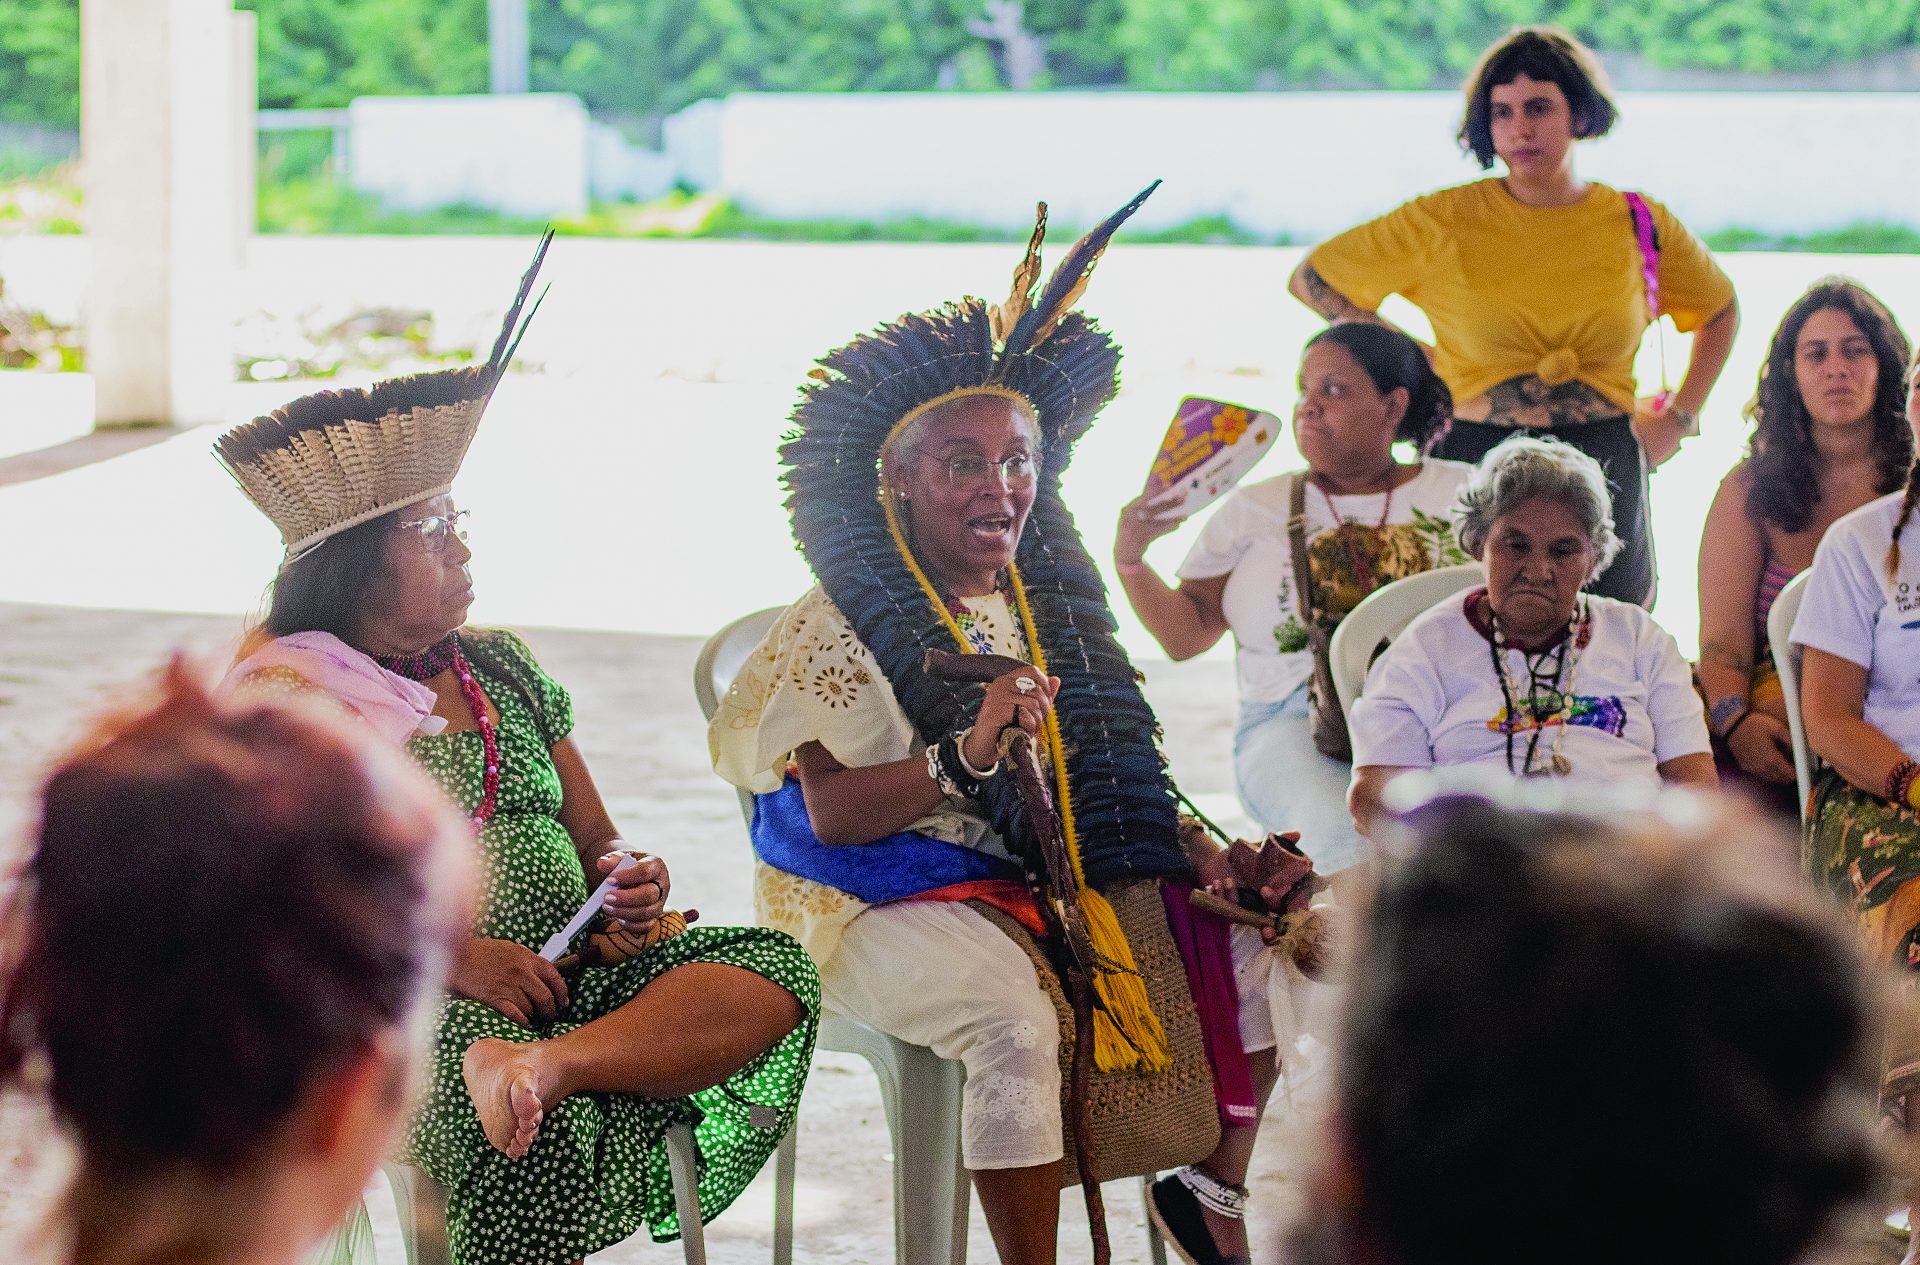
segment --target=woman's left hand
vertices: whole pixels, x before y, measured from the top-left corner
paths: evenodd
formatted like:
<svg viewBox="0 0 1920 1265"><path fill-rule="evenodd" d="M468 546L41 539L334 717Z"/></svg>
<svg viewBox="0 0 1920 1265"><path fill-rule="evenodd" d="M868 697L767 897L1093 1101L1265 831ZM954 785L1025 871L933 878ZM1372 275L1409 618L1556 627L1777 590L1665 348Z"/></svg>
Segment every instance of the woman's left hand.
<svg viewBox="0 0 1920 1265"><path fill-rule="evenodd" d="M631 858L638 862L613 878L614 886L603 900L603 908L618 923L634 935L644 935L664 912L670 883L667 867L660 858L641 852L615 849L600 857L596 863L602 876L610 875L621 863Z"/></svg>
<svg viewBox="0 0 1920 1265"><path fill-rule="evenodd" d="M1665 408L1657 405L1654 396L1637 399L1630 425L1645 453L1649 470L1658 468L1679 451L1682 438L1679 426L1667 414Z"/></svg>

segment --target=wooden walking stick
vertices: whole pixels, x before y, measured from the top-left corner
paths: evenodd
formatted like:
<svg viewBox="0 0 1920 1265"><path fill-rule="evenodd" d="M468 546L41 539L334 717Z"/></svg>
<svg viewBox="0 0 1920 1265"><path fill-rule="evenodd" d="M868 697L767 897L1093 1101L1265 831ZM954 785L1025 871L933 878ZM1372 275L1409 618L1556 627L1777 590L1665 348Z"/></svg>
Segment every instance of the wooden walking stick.
<svg viewBox="0 0 1920 1265"><path fill-rule="evenodd" d="M1077 900L1078 887L1069 857L1060 815L1037 743L1019 726L1008 726L1000 736L1001 757L1007 761L1043 863L1046 887L1041 904L1050 924L1068 947L1070 958L1066 981L1074 1015L1075 1039L1068 1089L1068 1105L1077 1169L1089 1218L1094 1265L1110 1265L1111 1251L1100 1185L1094 1174L1090 1130L1088 1092L1093 1060L1092 1016L1094 975L1099 965ZM926 651L922 669L938 679L986 684L1013 671L1025 670L1044 680L1044 674L1032 665L1013 657L990 654L964 654L934 649Z"/></svg>

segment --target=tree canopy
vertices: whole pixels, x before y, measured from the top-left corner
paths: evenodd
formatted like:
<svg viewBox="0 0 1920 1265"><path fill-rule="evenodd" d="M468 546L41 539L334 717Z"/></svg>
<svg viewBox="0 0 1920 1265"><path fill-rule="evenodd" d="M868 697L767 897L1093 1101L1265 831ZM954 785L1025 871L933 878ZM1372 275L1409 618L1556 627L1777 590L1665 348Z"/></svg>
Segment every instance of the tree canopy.
<svg viewBox="0 0 1920 1265"><path fill-rule="evenodd" d="M1484 46L1515 22L1557 21L1604 52L1633 54L1654 66L1749 72L1805 72L1920 44L1920 0L1643 0L1631 5L1591 0L1027 0L1010 29L1004 0L530 0L533 88L578 93L595 111L654 118L701 99L737 91L990 90L1014 86L1210 90L1303 87L1418 88L1453 85ZM486 0L240 0L259 13L261 105L268 107L335 107L359 95L484 91L487 83ZM79 0L0 0L0 118L71 127L77 120Z"/></svg>

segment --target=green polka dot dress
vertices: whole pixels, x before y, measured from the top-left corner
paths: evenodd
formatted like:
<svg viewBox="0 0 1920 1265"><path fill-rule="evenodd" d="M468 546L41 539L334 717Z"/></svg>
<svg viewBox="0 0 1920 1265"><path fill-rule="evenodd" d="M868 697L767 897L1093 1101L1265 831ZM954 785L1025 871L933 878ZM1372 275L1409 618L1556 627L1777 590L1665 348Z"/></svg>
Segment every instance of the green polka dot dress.
<svg viewBox="0 0 1920 1265"><path fill-rule="evenodd" d="M448 1191L448 1224L453 1259L460 1265L563 1265L627 1238L646 1225L657 1242L679 1235L663 1134L676 1121L693 1124L699 1153L698 1195L704 1219L720 1215L762 1167L794 1117L811 1057L820 997L815 969L794 940L770 929L696 926L637 959L575 975L568 1008L543 1030L529 1031L482 1003L448 999L438 1017L430 1085L413 1121L403 1159L424 1169ZM718 1087L682 1099L660 1100L620 1094L576 1094L548 1111L531 1151L512 1160L488 1144L460 1074L463 1051L482 1036L522 1042L561 1035L624 1004L662 972L690 962L722 963L753 971L788 988L808 1010L807 1022ZM523 641L506 631L466 630L461 644L500 719L501 778L495 814L479 833L486 878L477 935L512 940L536 950L586 901L589 891L573 842L557 819L563 793L549 750L572 730L571 699L535 663ZM480 734L467 731L411 739L407 749L469 813L480 806L483 758Z"/></svg>

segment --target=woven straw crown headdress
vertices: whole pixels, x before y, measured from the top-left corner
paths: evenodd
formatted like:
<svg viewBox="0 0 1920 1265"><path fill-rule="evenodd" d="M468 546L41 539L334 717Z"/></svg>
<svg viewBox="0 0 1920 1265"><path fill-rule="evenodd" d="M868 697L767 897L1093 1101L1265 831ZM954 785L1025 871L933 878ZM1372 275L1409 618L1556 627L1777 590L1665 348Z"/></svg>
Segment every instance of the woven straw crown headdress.
<svg viewBox="0 0 1920 1265"><path fill-rule="evenodd" d="M215 455L247 496L276 526L286 547L283 569L334 535L406 505L449 491L488 404L540 302L525 307L553 234L550 229L540 241L485 364L383 381L369 388L318 392L233 429L215 443Z"/></svg>

